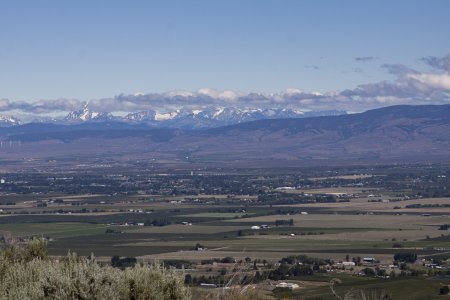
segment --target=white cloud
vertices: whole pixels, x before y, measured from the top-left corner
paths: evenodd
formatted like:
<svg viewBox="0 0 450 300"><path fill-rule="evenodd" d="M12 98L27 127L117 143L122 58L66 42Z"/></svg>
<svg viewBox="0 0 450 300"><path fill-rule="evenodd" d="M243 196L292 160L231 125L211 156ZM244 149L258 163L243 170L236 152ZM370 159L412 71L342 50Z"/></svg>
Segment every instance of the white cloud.
<svg viewBox="0 0 450 300"><path fill-rule="evenodd" d="M230 90L220 91L215 89L207 88L202 88L204 89L200 89L197 91L197 95L201 95L210 97L215 99L219 99L227 101L233 101L246 94Z"/></svg>
<svg viewBox="0 0 450 300"><path fill-rule="evenodd" d="M287 89L282 93L287 96L292 96L294 95L303 93L303 91L299 89L295 88L289 88Z"/></svg>
<svg viewBox="0 0 450 300"><path fill-rule="evenodd" d="M10 103L8 99L0 99L0 110L8 110L10 105Z"/></svg>
<svg viewBox="0 0 450 300"><path fill-rule="evenodd" d="M450 74L446 73L437 74L429 73L421 73L419 74L408 74L407 77L418 81L422 83L426 86L432 89L437 89L450 91Z"/></svg>
<svg viewBox="0 0 450 300"><path fill-rule="evenodd" d="M182 90L174 90L176 91L171 91L163 94L166 95L168 97L183 97L188 98L186 97L191 97L195 96L195 94L191 92ZM145 94L141 94L142 97Z"/></svg>
<svg viewBox="0 0 450 300"><path fill-rule="evenodd" d="M336 109L357 112L388 105L403 104L439 104L450 103L450 74L446 69L450 60L450 54L442 58L429 57L423 60L435 68L435 72L421 72L400 64L385 64L380 66L395 76L394 80L377 82L360 85L356 88L322 93L318 92L309 92L296 88L291 88L275 93L267 93L253 92L247 93L230 90L221 90L206 88L195 91L176 90L163 93L150 93L146 94L138 93L127 95L122 94L111 98L93 99L87 104L94 110L105 112L115 112L120 113L147 110L154 110L160 113L165 113L184 108L191 109L199 109L213 106L218 107L232 107L248 109L263 108L289 108L299 110L325 110ZM35 114L61 113L82 108L86 103L80 100L72 99L41 100L33 103L0 99L0 111L11 111Z"/></svg>

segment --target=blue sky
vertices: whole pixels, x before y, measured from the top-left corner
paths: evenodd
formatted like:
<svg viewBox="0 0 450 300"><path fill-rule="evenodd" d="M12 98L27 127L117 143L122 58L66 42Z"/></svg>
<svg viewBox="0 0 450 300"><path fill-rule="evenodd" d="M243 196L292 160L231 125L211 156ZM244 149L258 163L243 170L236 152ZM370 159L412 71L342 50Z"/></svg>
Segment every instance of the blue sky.
<svg viewBox="0 0 450 300"><path fill-rule="evenodd" d="M450 1L298 1L276 0L179 1L49 0L1 0L0 5L0 98L5 102L0 104L0 110L21 109L17 103L62 99L71 99L80 103L85 101L114 98L117 103L117 95L158 94L162 99L170 91L179 90L195 92L203 88L235 91L241 95L250 93L283 94L286 89L293 88L306 92L336 93L386 81L396 83L406 74L397 74L385 65L402 65L422 74L449 72L444 68L434 68L424 57L443 59L450 51ZM423 80L416 76L414 80Z"/></svg>

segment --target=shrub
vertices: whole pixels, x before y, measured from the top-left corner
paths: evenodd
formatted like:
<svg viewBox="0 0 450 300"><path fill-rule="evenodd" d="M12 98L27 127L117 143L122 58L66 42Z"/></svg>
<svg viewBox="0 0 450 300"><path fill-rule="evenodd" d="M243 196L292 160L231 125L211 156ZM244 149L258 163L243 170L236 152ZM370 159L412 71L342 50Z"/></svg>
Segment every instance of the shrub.
<svg viewBox="0 0 450 300"><path fill-rule="evenodd" d="M224 263L235 263L235 259L231 257L225 257L219 262Z"/></svg>
<svg viewBox="0 0 450 300"><path fill-rule="evenodd" d="M20 245L16 240L6 241L7 245L1 253L1 257L9 261L14 262L20 262L29 261L35 258L43 259L47 259L48 255L47 250L47 241L42 238L36 238L29 241L29 243L25 245Z"/></svg>
<svg viewBox="0 0 450 300"><path fill-rule="evenodd" d="M171 270L165 270L158 265L141 264L131 268L127 268L123 270L109 266L102 266L93 259L78 256L70 253L60 261L47 259L45 243L41 240L32 241L26 246L11 246L0 252L0 299L118 299L181 299L190 299L190 290L184 286L184 277Z"/></svg>
<svg viewBox="0 0 450 300"><path fill-rule="evenodd" d="M447 295L450 293L450 289L449 286L443 286L445 287L441 287L440 290L440 295Z"/></svg>
<svg viewBox="0 0 450 300"><path fill-rule="evenodd" d="M367 276L376 276L376 273L374 269L370 268L367 267L367 268L362 269L361 272L362 272Z"/></svg>
<svg viewBox="0 0 450 300"><path fill-rule="evenodd" d="M417 254L415 253L398 253L394 255L394 260L397 261L410 263L414 263L417 259Z"/></svg>
<svg viewBox="0 0 450 300"><path fill-rule="evenodd" d="M121 268L132 267L137 263L137 259L133 257L129 257L121 258L118 256L113 256L111 259L111 265L112 267Z"/></svg>

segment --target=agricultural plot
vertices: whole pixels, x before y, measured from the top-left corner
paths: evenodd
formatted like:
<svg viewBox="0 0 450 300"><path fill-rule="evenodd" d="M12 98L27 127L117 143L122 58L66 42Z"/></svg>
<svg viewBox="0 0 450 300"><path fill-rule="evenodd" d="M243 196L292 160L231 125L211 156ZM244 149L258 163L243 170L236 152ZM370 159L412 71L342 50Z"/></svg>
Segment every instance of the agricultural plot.
<svg viewBox="0 0 450 300"><path fill-rule="evenodd" d="M94 224L64 222L66 223L35 223L13 224L0 224L0 234L18 237L41 236L50 236L54 238L61 238L75 236L81 236L97 234L104 232L107 226Z"/></svg>
<svg viewBox="0 0 450 300"><path fill-rule="evenodd" d="M322 203L298 204L293 206L308 208L319 208L335 212L357 211L364 212L388 212L396 214L408 214L415 213L413 214L433 213L434 215L438 214L450 216L450 198L431 198L407 200L402 200L396 199L390 201L391 197L385 197L376 197L376 201L372 201L375 199L367 198L360 198L352 199L348 202Z"/></svg>
<svg viewBox="0 0 450 300"><path fill-rule="evenodd" d="M288 174L268 170L250 171L240 174L236 171L211 177L174 174L156 175L129 174L117 176L91 175L88 179L99 183L83 185L83 193L73 194L62 192L36 193L34 189L42 191L44 184L28 186L30 193L24 193L24 186L11 186L7 188L23 193L0 193L0 232L5 238L14 237L24 242L33 237L48 237L49 254L57 256L65 255L69 251L88 256L93 253L100 261L109 262L113 256L132 257L146 261L183 261L193 265L192 276L213 276L233 270L232 264L224 271L216 266L202 266L204 260L219 261L227 257L234 261L248 260L256 264L252 266L262 272L274 270L282 258L302 255L328 261L339 262L367 257L384 266L392 265L395 254L412 252L420 259L430 260L439 258L441 262L450 257L450 249L447 230L450 225L450 195L444 194L448 189L447 182L435 174L430 174L428 169L416 169L412 172L408 169L378 169L370 175L367 169L357 172L333 171L334 176L328 176L328 172L320 169ZM355 277L361 266L355 270L320 274L300 280L300 289L292 292L291 297L332 299L327 287L331 275L341 277L343 283L335 287L342 296L352 287L372 288L379 287L391 290L414 281L408 281ZM435 293L444 280L428 282ZM109 185L114 193L103 193ZM419 266L422 273L430 271L424 266ZM59 188L65 191L67 183L63 182ZM266 286L268 296L274 287ZM33 180L28 175L24 175L27 183ZM87 179L79 177L78 181L86 183ZM45 181L48 176L41 176L39 181ZM304 187L293 190L285 187ZM119 185L125 186L120 193Z"/></svg>
<svg viewBox="0 0 450 300"><path fill-rule="evenodd" d="M338 295L343 296L348 293L352 292L357 293L361 290L367 291L366 297L370 297L370 292L373 295L380 294L384 291L391 295L392 299L409 299L413 300L432 299L445 299L446 297L439 294L439 289L445 285L450 284L450 280L446 279L439 280L414 278L400 278L388 281L381 279L372 279L337 276L343 283L335 285L335 290ZM301 297L301 299L320 299L329 300L336 299L327 283L334 277L328 275L328 277L317 278L325 283L319 287L310 286L306 280L302 288L289 294L289 297Z"/></svg>

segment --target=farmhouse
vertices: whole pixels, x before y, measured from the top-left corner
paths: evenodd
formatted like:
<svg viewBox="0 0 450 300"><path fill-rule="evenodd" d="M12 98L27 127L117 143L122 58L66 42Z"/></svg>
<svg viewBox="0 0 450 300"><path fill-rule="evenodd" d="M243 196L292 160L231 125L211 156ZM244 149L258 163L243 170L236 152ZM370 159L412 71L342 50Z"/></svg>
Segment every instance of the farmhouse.
<svg viewBox="0 0 450 300"><path fill-rule="evenodd" d="M285 282L281 282L276 285L277 288L284 288L295 289L299 288L299 285L294 283Z"/></svg>
<svg viewBox="0 0 450 300"><path fill-rule="evenodd" d="M356 263L354 262L343 262L342 264L345 269L349 269L355 267L356 265Z"/></svg>
<svg viewBox="0 0 450 300"><path fill-rule="evenodd" d="M263 224L260 225L254 225L250 227L252 230L267 229L271 228L267 225Z"/></svg>
<svg viewBox="0 0 450 300"><path fill-rule="evenodd" d="M372 257L366 257L362 259L363 263L372 264L376 262L376 259Z"/></svg>
<svg viewBox="0 0 450 300"><path fill-rule="evenodd" d="M285 187L278 187L274 190L295 190L295 187L283 186Z"/></svg>

